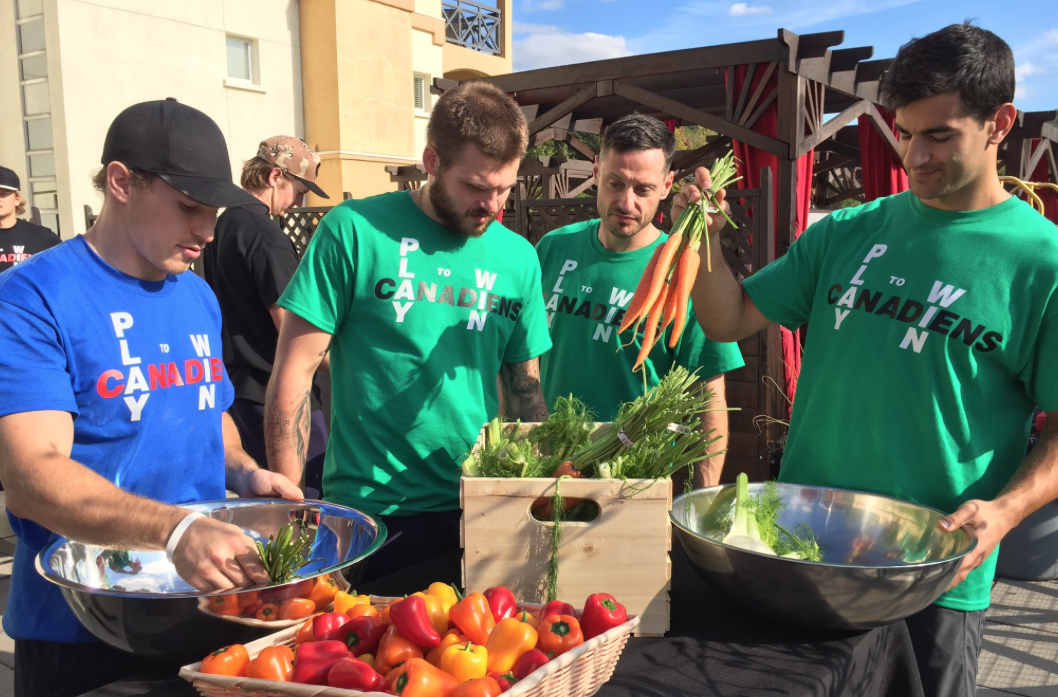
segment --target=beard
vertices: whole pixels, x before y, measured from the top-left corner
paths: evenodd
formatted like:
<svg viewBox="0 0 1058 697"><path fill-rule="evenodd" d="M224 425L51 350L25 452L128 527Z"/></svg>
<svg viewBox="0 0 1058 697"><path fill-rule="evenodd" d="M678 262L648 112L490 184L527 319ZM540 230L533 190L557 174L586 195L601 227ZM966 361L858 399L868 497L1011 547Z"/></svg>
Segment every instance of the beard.
<svg viewBox="0 0 1058 697"><path fill-rule="evenodd" d="M654 218L656 210L648 216L637 217L635 213L630 211L624 211L616 206L612 206L606 209L602 218L607 230L612 236L620 238L632 238L648 226ZM625 226L620 227L611 219L616 215L634 218L636 222L629 227Z"/></svg>
<svg viewBox="0 0 1058 697"><path fill-rule="evenodd" d="M449 195L442 178L438 176L428 188L428 197L435 213L446 228L464 238L476 238L482 236L488 228L496 219L498 214L492 214L481 208L477 208L461 212L455 200ZM479 224L470 218L471 215L488 216L484 223Z"/></svg>

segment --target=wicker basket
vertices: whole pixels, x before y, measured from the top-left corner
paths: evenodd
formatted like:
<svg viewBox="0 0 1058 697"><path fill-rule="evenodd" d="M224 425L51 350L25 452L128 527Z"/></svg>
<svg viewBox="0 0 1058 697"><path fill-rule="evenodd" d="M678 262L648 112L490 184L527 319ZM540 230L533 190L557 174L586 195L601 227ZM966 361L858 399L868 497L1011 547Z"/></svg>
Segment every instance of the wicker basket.
<svg viewBox="0 0 1058 697"><path fill-rule="evenodd" d="M633 615L627 622L592 639L549 662L519 682L504 694L508 697L587 697L596 693L611 676L628 639L639 623L639 618ZM213 697L387 697L386 693L373 692L367 693L337 688L245 678L236 678L199 673L201 662L182 667L179 676L192 683L201 695ZM266 647L283 644L293 647L298 628L293 627L245 645L252 659ZM372 596L372 603L380 609L388 605L392 599ZM535 614L542 606L535 604L519 604L519 608Z"/></svg>

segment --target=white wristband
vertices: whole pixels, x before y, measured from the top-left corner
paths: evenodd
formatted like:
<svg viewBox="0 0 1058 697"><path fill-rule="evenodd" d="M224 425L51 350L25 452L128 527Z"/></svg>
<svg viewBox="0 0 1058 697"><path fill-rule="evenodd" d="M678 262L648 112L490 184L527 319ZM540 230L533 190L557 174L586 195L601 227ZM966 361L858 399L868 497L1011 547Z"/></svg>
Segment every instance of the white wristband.
<svg viewBox="0 0 1058 697"><path fill-rule="evenodd" d="M196 512L191 512L181 520L172 533L166 545L166 557L170 563L173 563L173 556L181 538L189 526L198 519L206 517L202 513Z"/></svg>

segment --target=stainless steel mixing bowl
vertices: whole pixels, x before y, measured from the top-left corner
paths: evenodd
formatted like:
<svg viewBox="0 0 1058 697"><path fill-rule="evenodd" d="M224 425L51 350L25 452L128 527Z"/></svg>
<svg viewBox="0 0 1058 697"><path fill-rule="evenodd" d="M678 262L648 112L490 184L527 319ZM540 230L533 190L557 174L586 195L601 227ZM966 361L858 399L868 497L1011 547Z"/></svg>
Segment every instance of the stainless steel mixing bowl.
<svg viewBox="0 0 1058 697"><path fill-rule="evenodd" d="M278 603L303 593L308 587L304 580L330 575L343 590L359 582L367 559L386 539L385 525L372 516L347 507L316 501L297 503L282 500L232 499L191 504L182 507L240 526L253 538L264 541L292 519L313 537L310 564L300 570L298 580L287 584L222 593L199 592L179 577L163 551L148 552L104 549L61 538L38 554L35 567L44 578L58 585L75 616L96 637L124 651L171 662L190 663L225 645L248 642L293 623L271 622L224 614L224 608L253 605L253 601Z"/></svg>
<svg viewBox="0 0 1058 697"><path fill-rule="evenodd" d="M945 534L936 524L946 514L928 507L884 496L835 488L779 484L778 491L785 504L776 521L789 531L801 523L809 524L822 548L824 560L818 563L770 556L723 544L723 522L732 516L735 491L734 484L693 491L674 500L670 515L681 542L700 578L763 618L823 629L864 630L902 619L932 604L953 580L964 556L976 547L977 540L961 530ZM764 484L750 484L750 495L756 495Z"/></svg>

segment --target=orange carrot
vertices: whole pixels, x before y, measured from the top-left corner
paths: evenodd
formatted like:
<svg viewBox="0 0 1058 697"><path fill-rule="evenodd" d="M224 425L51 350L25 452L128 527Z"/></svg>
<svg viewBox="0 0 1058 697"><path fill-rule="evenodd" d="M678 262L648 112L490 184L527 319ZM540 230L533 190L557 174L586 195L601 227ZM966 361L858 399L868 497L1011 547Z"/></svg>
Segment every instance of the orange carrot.
<svg viewBox="0 0 1058 697"><path fill-rule="evenodd" d="M633 367L633 372L640 368L649 355L655 343L658 332L658 327L667 296L671 290L671 286L668 283L664 284L649 313L646 322L647 322L640 351Z"/></svg>
<svg viewBox="0 0 1058 697"><path fill-rule="evenodd" d="M645 313L650 309L646 302L649 295L650 286L657 266L657 262L663 250L663 245L659 245L655 250L643 273L619 327L618 334L622 334Z"/></svg>
<svg viewBox="0 0 1058 697"><path fill-rule="evenodd" d="M664 245L660 246L662 250L658 257L656 266L654 270L649 293L647 297L647 306L652 308L654 303L661 294L663 288L668 280L669 270L676 257L677 252L682 242L683 234L679 231L670 235Z"/></svg>
<svg viewBox="0 0 1058 697"><path fill-rule="evenodd" d="M667 295L660 326L658 330L658 336L660 337L668 326L674 321L677 311L677 307L679 299L679 295L676 291L680 284L679 267L678 263L669 282L670 290Z"/></svg>
<svg viewBox="0 0 1058 697"><path fill-rule="evenodd" d="M693 245L684 249L677 266L677 278L679 279L674 292L678 299L676 308L674 324L670 337L668 347L674 348L679 340L686 325L689 305L689 297L695 281L700 264L700 257L697 249L693 249Z"/></svg>

